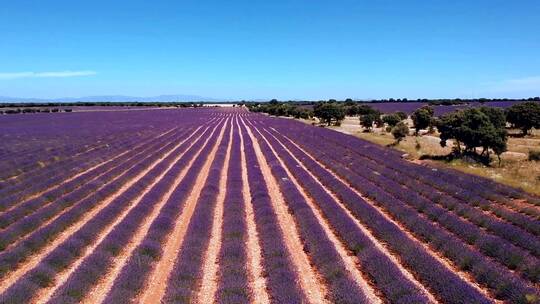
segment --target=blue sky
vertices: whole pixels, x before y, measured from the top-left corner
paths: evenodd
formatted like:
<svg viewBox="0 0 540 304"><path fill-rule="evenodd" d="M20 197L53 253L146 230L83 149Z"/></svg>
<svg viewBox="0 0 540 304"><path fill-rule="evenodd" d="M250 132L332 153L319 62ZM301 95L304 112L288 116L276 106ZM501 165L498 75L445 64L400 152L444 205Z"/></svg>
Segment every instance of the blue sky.
<svg viewBox="0 0 540 304"><path fill-rule="evenodd" d="M191 94L217 98L246 99L260 98L301 99L356 98L523 97L540 95L540 1L465 0L397 1L378 0L364 1L282 1L236 0L226 1L99 1L37 1L3 1L0 12L0 96L37 97L46 98L95 95L117 95L150 96L164 94Z"/></svg>

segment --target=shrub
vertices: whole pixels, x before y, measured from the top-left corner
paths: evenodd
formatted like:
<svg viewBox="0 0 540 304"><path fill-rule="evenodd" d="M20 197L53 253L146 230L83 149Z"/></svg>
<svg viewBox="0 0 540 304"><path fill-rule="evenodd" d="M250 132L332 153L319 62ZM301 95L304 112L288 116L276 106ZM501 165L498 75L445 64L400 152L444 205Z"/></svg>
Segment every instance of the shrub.
<svg viewBox="0 0 540 304"><path fill-rule="evenodd" d="M509 123L510 123L515 127L521 129L523 133L523 135L527 135L529 130L533 128L540 129L540 103L536 102L525 102L523 103L516 104L507 109L506 113L506 117Z"/></svg>
<svg viewBox="0 0 540 304"><path fill-rule="evenodd" d="M363 115L367 114L372 113L376 110L371 107L367 105L362 104L357 107L357 114L359 115Z"/></svg>
<svg viewBox="0 0 540 304"><path fill-rule="evenodd" d="M395 126L402 120L400 116L396 114L391 114L383 116L382 121L388 125L388 126L393 127Z"/></svg>
<svg viewBox="0 0 540 304"><path fill-rule="evenodd" d="M409 131L409 129L407 125L403 122L399 122L392 130L392 134L396 140L396 143L398 143L402 140L408 135Z"/></svg>
<svg viewBox="0 0 540 304"><path fill-rule="evenodd" d="M415 130L415 134L418 135L418 134L421 129L425 129L431 126L432 124L432 120L434 113L433 108L428 106L425 106L421 108L416 110L411 116L411 118L413 121L414 126Z"/></svg>
<svg viewBox="0 0 540 304"><path fill-rule="evenodd" d="M340 105L336 103L328 103L320 103L315 106L313 114L316 117L322 122L328 125L339 125L341 121L345 118L345 109Z"/></svg>
<svg viewBox="0 0 540 304"><path fill-rule="evenodd" d="M470 155L475 155L477 146L483 148L480 156L486 156L489 160L489 150L491 149L499 157L506 149L507 133L504 127L502 110L497 109L473 108L447 114L437 121L437 127L440 133L441 146L446 146L446 140L451 139L455 139L455 150L460 155L462 151L462 143L465 147L464 152Z"/></svg>
<svg viewBox="0 0 540 304"><path fill-rule="evenodd" d="M379 126L382 122L381 117L380 119L381 112L377 111L378 110L373 110L373 112L366 114L360 116L360 125L364 127L367 131L370 131L374 123L378 125Z"/></svg>
<svg viewBox="0 0 540 304"><path fill-rule="evenodd" d="M400 119L400 120L404 120L407 119L408 115L406 113L401 111L398 111L394 113L401 118Z"/></svg>

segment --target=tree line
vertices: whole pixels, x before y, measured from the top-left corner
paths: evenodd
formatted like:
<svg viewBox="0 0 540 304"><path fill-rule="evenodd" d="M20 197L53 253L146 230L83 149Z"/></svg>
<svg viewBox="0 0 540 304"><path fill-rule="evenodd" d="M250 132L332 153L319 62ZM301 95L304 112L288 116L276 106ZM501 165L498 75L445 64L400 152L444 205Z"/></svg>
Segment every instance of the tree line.
<svg viewBox="0 0 540 304"><path fill-rule="evenodd" d="M424 106L413 112L410 117L415 136L419 136L421 130L427 130L428 133L439 132L441 146L445 147L448 141L452 140L454 144L452 154L456 156L470 155L485 161L489 161L490 153L494 153L500 160L500 155L507 150L507 127L521 130L523 136L528 135L533 128L540 129L540 103L533 101L528 101L513 105L505 110L500 108L483 106L458 110L438 117L434 117L434 112L432 106ZM393 135L397 144L409 134L409 127L406 122L407 114L400 112L385 114L367 104L360 104L351 100L343 102L332 101L315 103L312 110L290 103L282 103L272 99L271 103L247 105L251 110L257 112L263 112L273 115L308 119L314 117L323 125L332 126L339 126L346 116L358 116L360 125L369 133L373 127L384 128Z"/></svg>
<svg viewBox="0 0 540 304"><path fill-rule="evenodd" d="M15 108L16 109L12 109L0 110L0 114L14 114L35 113L49 113L68 112L72 112L72 109L68 108L64 109L54 108Z"/></svg>
<svg viewBox="0 0 540 304"><path fill-rule="evenodd" d="M202 107L205 102L139 102L133 101L135 102L44 102L10 103L0 103L1 108L31 108L42 107L40 108L49 107L90 107L94 106L107 107ZM219 103L217 102L211 102L214 103Z"/></svg>
<svg viewBox="0 0 540 304"><path fill-rule="evenodd" d="M183 103L173 102L167 102L163 103L159 102L102 102L82 102L80 103L12 103L0 104L3 109L0 109L0 114L16 114L39 113L73 112L73 108L59 108L62 107L91 107L95 106L112 107L175 107L179 108L192 107L203 107L204 103L187 102Z"/></svg>

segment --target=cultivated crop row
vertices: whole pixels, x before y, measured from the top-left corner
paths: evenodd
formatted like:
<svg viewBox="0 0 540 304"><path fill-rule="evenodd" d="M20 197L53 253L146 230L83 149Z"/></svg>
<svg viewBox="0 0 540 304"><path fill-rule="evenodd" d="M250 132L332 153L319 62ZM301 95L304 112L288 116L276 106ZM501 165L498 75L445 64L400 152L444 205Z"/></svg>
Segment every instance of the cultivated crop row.
<svg viewBox="0 0 540 304"><path fill-rule="evenodd" d="M168 147L168 151L157 151L127 172L123 177L104 187L102 196L94 196L58 218L48 225L36 232L33 239L28 239L19 246L13 248L21 252L17 257L12 250L5 251L1 258L7 257L5 261L14 266L25 261L22 259L31 254L30 250L36 247L25 248L28 242L34 241L42 246L48 245L46 241L52 239L51 234L56 234L73 224L79 225L72 234L47 253L31 271L27 272L3 294L8 298L17 299L22 302L30 300L38 290L51 282L40 282L44 278L52 279L54 273L58 273L70 266L73 261L83 253L84 248L92 243L101 231L113 222L121 212L140 199L140 195L147 190L146 185L152 182L172 161L181 146L177 143L175 147ZM105 203L99 208L92 208L101 201ZM56 237L55 241L62 240ZM96 214L92 214L91 209Z"/></svg>
<svg viewBox="0 0 540 304"><path fill-rule="evenodd" d="M331 130L247 112L241 108L227 109L183 109L81 114L77 118L90 129L91 122L103 122L103 127L77 132L88 137L72 148L51 138L66 131L39 117L34 127L19 132L54 145L49 154L32 160L51 160L57 153L62 159L48 162L44 168L26 168L13 179L6 179L2 190L8 195L0 212L0 303L476 303L540 303L540 244L536 197L460 173L406 162L395 152ZM12 151L31 154L45 149L38 144L26 143L16 147L0 149L0 156ZM76 122L66 114L66 121L54 117L54 124L68 126ZM17 156L10 165L25 163ZM17 126L19 122L9 117L9 125ZM64 153L74 153L72 160Z"/></svg>
<svg viewBox="0 0 540 304"><path fill-rule="evenodd" d="M147 281L157 266L164 253L163 247L166 247L167 238L174 228L182 211L182 208L186 206L186 202L189 198L201 169L207 160L209 154L218 137L220 130L214 129L211 135L206 137L206 141L200 143L202 149L195 159L188 172L176 188L167 202L161 210L157 218L155 219L141 243L136 247L112 286L104 301L108 303L129 303L142 292ZM167 282L161 281L153 283L163 285Z"/></svg>
<svg viewBox="0 0 540 304"><path fill-rule="evenodd" d="M125 168L118 168L122 165L134 160L140 160L140 157L144 155L144 152L153 151L169 141L177 139L176 133L169 136L163 136L127 151L118 157L113 158L107 162L66 182L62 182L58 187L54 187L37 197L22 202L10 208L0 215L0 229L4 229L24 216L28 216L40 208L55 203L59 200L67 201L73 203L83 198L87 195L95 191L102 185L125 171ZM48 183L49 179L44 182Z"/></svg>
<svg viewBox="0 0 540 304"><path fill-rule="evenodd" d="M153 149L143 154L128 160L101 176L96 178L93 182L86 184L74 191L49 204L37 204L37 211L28 215L6 229L0 232L2 239L2 245L4 248L40 227L43 226L49 227L59 221L63 224L59 227L67 227L68 217L70 222L76 221L79 215L85 214L81 210L81 206L88 208L98 203L100 198L106 198L116 190L126 181L130 178L130 173L144 168L144 160L149 158L157 152L163 151L175 145L174 141L162 143L160 141ZM49 238L52 238L57 234L53 232L41 233L38 229L30 238L42 239L40 243L46 243ZM38 245L34 242L30 241L33 249L37 249ZM8 215L13 212L9 211L4 214ZM43 239L44 236L48 237Z"/></svg>
<svg viewBox="0 0 540 304"><path fill-rule="evenodd" d="M304 148L309 148L310 152L320 161L337 173L353 187L379 205L385 207L385 211L407 227L421 239L428 241L435 248L453 261L463 269L472 272L479 282L494 289L497 296L501 298L523 299L525 295L534 291L527 282L515 276L513 272L505 270L467 245L461 242L436 224L432 224L423 214L425 209L433 208L436 204L424 201L423 208L415 210L407 206L418 202L416 198L406 197L415 194L413 190L405 191L399 184L393 183L388 179L382 179L380 173L376 174L360 168L366 164L359 163L343 154L324 153L321 151L333 151L337 149L324 146L324 142L313 140L309 143L309 138L302 140L298 133L293 133L295 142L301 142ZM537 270L538 260L527 255L529 263L531 280L535 280L534 271Z"/></svg>
<svg viewBox="0 0 540 304"><path fill-rule="evenodd" d="M185 169L197 149L197 145L191 145L186 142L182 154L173 156L180 157L152 187L142 198L134 208L130 210L122 220L116 224L112 230L103 239L99 245L86 257L80 265L55 293L51 302L56 303L77 303L95 287L115 262L115 258L126 253L125 251L137 230L141 228L143 222L157 209L162 206L161 202L170 199L175 186L175 182ZM199 135L209 134L205 132ZM198 141L202 141L199 136Z"/></svg>
<svg viewBox="0 0 540 304"><path fill-rule="evenodd" d="M540 244L535 236L495 217L487 215L480 209L473 208L463 201L459 201L433 190L413 179L407 179L387 167L381 166L376 167L367 165L377 174L357 169L360 164L367 164L360 159L352 159L346 164L353 171L364 176L377 184L385 185L385 190L401 200L413 205L430 219L436 221L468 243L476 246L484 253L496 259L511 269L519 269L525 277L533 282L537 282L540 268L537 260L530 255L527 251L510 244L514 244L530 250L535 257ZM486 229L492 233L487 233L482 229ZM318 146L319 151L325 148ZM402 191L408 188L412 191ZM333 149L339 151L338 146Z"/></svg>

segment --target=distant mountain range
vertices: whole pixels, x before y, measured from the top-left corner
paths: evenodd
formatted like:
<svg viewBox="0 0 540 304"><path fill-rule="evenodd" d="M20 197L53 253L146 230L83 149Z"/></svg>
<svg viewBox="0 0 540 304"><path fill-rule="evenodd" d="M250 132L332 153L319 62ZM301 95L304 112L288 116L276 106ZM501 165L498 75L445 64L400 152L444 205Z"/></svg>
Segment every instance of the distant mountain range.
<svg viewBox="0 0 540 304"><path fill-rule="evenodd" d="M0 102L13 103L25 103L32 102L36 103L51 102L196 102L200 101L211 102L220 102L229 101L226 99L222 99L198 96L196 95L162 95L150 97L142 97L119 95L104 95L102 96L69 97L61 98L30 98L12 97L0 96Z"/></svg>

